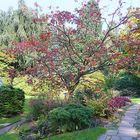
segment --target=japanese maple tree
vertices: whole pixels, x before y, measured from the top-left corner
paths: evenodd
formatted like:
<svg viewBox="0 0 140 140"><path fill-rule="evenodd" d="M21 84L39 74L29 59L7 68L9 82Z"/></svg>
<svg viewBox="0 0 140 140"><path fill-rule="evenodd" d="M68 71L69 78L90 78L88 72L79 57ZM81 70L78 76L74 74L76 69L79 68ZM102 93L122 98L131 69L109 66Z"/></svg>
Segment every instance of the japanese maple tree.
<svg viewBox="0 0 140 140"><path fill-rule="evenodd" d="M16 47L8 49L8 52L14 53L20 62L18 65L20 69L18 69L21 74L26 74L34 76L32 77L37 77L41 80L51 80L53 84L57 85L68 90L69 96L72 96L72 94L79 82L81 77L87 74L92 73L99 70L103 70L105 67L109 67L115 65L116 63L115 59L120 55L117 45L112 43L112 32L118 28L123 24L127 22L131 15L128 14L122 17L121 16L119 21L115 22L114 17L120 14L120 10L122 6L121 0L119 2L119 6L111 15L111 21L108 23L106 19L102 17L100 10L98 6L98 2L92 1L87 2L89 3L84 3L80 9L76 9L76 13L74 14L67 11L59 11L53 12L49 15L44 18L33 19L33 22L37 22L48 23L48 28L37 37L32 36L20 42L16 43ZM105 30L102 29L102 23L107 23L107 29ZM27 63L27 57L29 61Z"/></svg>

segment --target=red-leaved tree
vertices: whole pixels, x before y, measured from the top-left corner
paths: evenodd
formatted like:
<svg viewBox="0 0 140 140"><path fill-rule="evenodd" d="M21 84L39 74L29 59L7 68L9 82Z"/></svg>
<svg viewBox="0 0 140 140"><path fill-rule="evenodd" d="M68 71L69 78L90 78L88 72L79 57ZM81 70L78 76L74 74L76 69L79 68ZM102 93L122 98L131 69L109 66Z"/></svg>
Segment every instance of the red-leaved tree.
<svg viewBox="0 0 140 140"><path fill-rule="evenodd" d="M127 22L129 18L133 16L128 14L121 17L120 11L122 4L119 0L119 7L110 15L112 20L108 23L106 19L102 17L100 10L98 6L98 2L93 1L89 1L88 3L82 5L82 9L77 9L75 15L67 11L61 11L51 12L53 14L47 15L48 21L44 20L44 18L38 19L33 19L33 22L42 22L48 23L48 28L38 36L38 38L31 36L21 42L16 43L16 47L10 48L7 52L14 52L19 62L18 66L20 70L18 71L22 74L26 74L34 76L32 77L37 77L41 80L51 80L53 84L58 85L62 88L66 88L68 91L70 97L72 94L79 82L81 77L87 74L92 73L99 70L102 70L110 66L115 69L113 66L117 65L116 59L121 53L118 48L116 44L114 45L113 41L113 37L114 31L118 29L122 25ZM107 23L107 29L105 30L102 29L102 24ZM118 15L120 19L119 21L115 22L115 16ZM120 63L125 61L125 59L121 60L120 58ZM119 46L119 40L118 43Z"/></svg>

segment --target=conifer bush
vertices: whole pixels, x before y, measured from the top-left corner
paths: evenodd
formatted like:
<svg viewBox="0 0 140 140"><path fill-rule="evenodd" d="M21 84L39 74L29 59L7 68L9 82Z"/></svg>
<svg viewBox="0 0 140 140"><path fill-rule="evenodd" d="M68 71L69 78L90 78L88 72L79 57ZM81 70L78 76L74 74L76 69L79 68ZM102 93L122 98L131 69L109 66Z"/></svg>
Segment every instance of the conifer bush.
<svg viewBox="0 0 140 140"><path fill-rule="evenodd" d="M24 105L25 98L24 93L24 91L18 88L15 88L11 86L1 86L0 89L0 117L9 117L20 114L21 113L22 113Z"/></svg>

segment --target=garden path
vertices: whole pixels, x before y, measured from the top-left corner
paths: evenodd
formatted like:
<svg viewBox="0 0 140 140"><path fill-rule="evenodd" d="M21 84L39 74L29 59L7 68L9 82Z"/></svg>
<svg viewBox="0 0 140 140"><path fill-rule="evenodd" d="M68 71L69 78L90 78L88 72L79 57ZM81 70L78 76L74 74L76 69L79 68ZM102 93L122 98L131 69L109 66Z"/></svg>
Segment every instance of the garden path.
<svg viewBox="0 0 140 140"><path fill-rule="evenodd" d="M0 134L3 134L11 130L12 129L13 129L22 124L26 121L25 120L21 120L17 122L9 125L1 129L0 130Z"/></svg>
<svg viewBox="0 0 140 140"><path fill-rule="evenodd" d="M98 140L140 140L140 135L136 128L135 129L135 125L138 120L137 121L138 116L137 115L140 110L140 104L136 104L138 105L133 105L127 110L122 118L121 123L120 121L119 126L117 130L109 130L103 135L98 138Z"/></svg>

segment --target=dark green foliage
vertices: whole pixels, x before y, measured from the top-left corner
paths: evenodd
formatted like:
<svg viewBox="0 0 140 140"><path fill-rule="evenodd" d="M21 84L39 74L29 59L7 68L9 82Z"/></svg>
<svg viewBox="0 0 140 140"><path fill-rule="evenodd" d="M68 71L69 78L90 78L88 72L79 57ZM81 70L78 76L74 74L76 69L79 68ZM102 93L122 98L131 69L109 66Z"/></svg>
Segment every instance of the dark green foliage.
<svg viewBox="0 0 140 140"><path fill-rule="evenodd" d="M10 87L12 86L1 86L0 89L0 117L8 117L22 113L25 99L24 93L21 89Z"/></svg>
<svg viewBox="0 0 140 140"><path fill-rule="evenodd" d="M121 95L128 96L140 96L140 77L137 76L131 73L125 73L121 74L119 79L117 80L116 81L114 85L114 88L120 91Z"/></svg>
<svg viewBox="0 0 140 140"><path fill-rule="evenodd" d="M50 111L49 115L50 127L51 131L54 132L52 131L57 132L58 130L59 134L62 130L62 132L67 130L64 129L67 129L70 118L70 113L63 108L61 107L57 107L59 108L56 108L51 111Z"/></svg>
<svg viewBox="0 0 140 140"><path fill-rule="evenodd" d="M89 123L92 116L93 118L93 110L91 108L84 106L80 104L70 104L66 106L65 109L67 111L70 113L70 118L69 122L70 122L69 125L71 128L72 131L74 128L77 129L81 129L85 128L89 126ZM71 120L71 123L70 121Z"/></svg>
<svg viewBox="0 0 140 140"><path fill-rule="evenodd" d="M56 108L49 112L49 116L50 128L51 132L58 132L60 133L69 131L80 130L89 127L91 118L93 117L93 110L91 108L78 104L69 104L64 107L62 107Z"/></svg>

